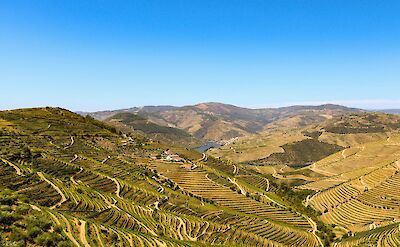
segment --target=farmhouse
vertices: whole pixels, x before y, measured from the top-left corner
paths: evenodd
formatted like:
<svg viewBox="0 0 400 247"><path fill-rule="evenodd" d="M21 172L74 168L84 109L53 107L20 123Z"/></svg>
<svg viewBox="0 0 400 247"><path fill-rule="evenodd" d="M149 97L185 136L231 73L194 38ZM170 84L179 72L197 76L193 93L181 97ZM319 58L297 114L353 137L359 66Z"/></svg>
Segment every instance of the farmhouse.
<svg viewBox="0 0 400 247"><path fill-rule="evenodd" d="M165 151L162 155L162 158L168 161L177 162L185 162L185 160L178 155L173 153L169 150Z"/></svg>
<svg viewBox="0 0 400 247"><path fill-rule="evenodd" d="M168 161L179 162L184 162L185 160L178 155L176 154L170 154L172 155L167 155L165 159Z"/></svg>

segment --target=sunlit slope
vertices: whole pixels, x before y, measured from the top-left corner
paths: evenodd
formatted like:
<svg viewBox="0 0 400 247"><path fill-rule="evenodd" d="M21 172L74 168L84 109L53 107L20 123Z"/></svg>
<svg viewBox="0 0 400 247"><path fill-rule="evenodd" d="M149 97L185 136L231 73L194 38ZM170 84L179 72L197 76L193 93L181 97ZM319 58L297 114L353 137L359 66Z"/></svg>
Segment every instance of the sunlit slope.
<svg viewBox="0 0 400 247"><path fill-rule="evenodd" d="M284 152L281 146L285 144L303 140L308 138L298 131L273 131L275 132L270 132L255 134L248 137L241 138L235 141L231 144L215 149L210 150L207 154L217 157L221 157L238 162L243 162L261 159L265 158L274 153Z"/></svg>
<svg viewBox="0 0 400 247"><path fill-rule="evenodd" d="M357 146L361 144L376 141L378 141L388 137L390 134L390 132L368 133L343 134L327 132L323 132L319 137L318 140L322 141L323 142L334 144L345 147L350 147Z"/></svg>
<svg viewBox="0 0 400 247"><path fill-rule="evenodd" d="M322 213L320 219L327 224L335 224L338 230L346 232L356 232L365 231L379 227L392 224L400 221L400 196L399 192L400 180L400 135L397 133L390 133L388 137L378 141L367 143L349 148L328 157L306 168L326 176L315 181L298 187L304 189L310 189L319 192L305 200L305 204L314 208ZM359 237L357 241L367 241Z"/></svg>
<svg viewBox="0 0 400 247"><path fill-rule="evenodd" d="M358 170L373 167L378 167L382 164L395 161L397 160L400 154L400 142L399 134L395 133L392 133L378 141L366 143L343 150L339 152L313 164L313 165L308 168L317 172L332 176L345 174L350 172L357 173Z"/></svg>
<svg viewBox="0 0 400 247"><path fill-rule="evenodd" d="M359 113L348 113L337 116L327 115L323 119L315 120L301 121L305 116L297 116L273 122L267 125L263 131L253 135L239 138L231 142L224 146L207 151L211 155L238 162L245 162L260 165L278 165L282 164L291 165L305 165L311 162L315 162L345 148L359 146L362 144L387 139L392 133L399 130L400 117L381 113L365 112ZM313 118L312 114L309 118Z"/></svg>

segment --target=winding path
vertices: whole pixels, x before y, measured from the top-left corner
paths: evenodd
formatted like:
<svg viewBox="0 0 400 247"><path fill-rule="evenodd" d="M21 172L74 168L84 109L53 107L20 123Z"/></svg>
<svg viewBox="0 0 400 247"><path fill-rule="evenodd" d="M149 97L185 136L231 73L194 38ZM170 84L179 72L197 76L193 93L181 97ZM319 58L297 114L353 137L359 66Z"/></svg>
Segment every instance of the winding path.
<svg viewBox="0 0 400 247"><path fill-rule="evenodd" d="M240 190L242 195L246 195L246 191L241 187L243 186L241 186L237 183L235 177L234 179L228 178L230 182L236 185Z"/></svg>
<svg viewBox="0 0 400 247"><path fill-rule="evenodd" d="M79 237L81 241L85 247L90 247L90 245L87 240L86 235L86 221L82 220L79 220L80 224L80 233Z"/></svg>
<svg viewBox="0 0 400 247"><path fill-rule="evenodd" d="M180 224L178 228L178 233L181 237L183 235L181 235L179 230L182 226L182 231L183 233L189 240L194 242L197 241L197 238L194 238L190 236L187 232L186 225L184 221L183 222L182 218L178 217L177 218L180 222ZM184 240L183 237L182 240Z"/></svg>
<svg viewBox="0 0 400 247"><path fill-rule="evenodd" d="M59 202L55 205L49 208L51 209L55 209L57 207L63 205L61 204L68 200L67 199L64 194L58 186L57 186L52 182L46 178L45 177L42 172L37 172L37 173L40 178L48 183L60 194L61 198L60 202Z"/></svg>
<svg viewBox="0 0 400 247"><path fill-rule="evenodd" d="M95 230L95 231L98 241L102 247L104 247L103 241L102 241L98 227L95 225L93 225L93 226Z"/></svg>
<svg viewBox="0 0 400 247"><path fill-rule="evenodd" d="M311 225L313 229L312 233L316 238L318 241L320 245L320 246L324 246L323 242L322 241L317 234L316 234L318 230L316 222L315 222L310 218L304 215L303 216L304 218L305 216L307 220L308 220Z"/></svg>
<svg viewBox="0 0 400 247"><path fill-rule="evenodd" d="M270 188L270 184L269 179L265 178L265 179L267 182L267 189L266 187L265 191L268 192Z"/></svg>
<svg viewBox="0 0 400 247"><path fill-rule="evenodd" d="M115 194L116 194L118 198L122 199L121 195L120 197L121 186L117 179L115 178L113 178L109 177L109 179L113 180L116 184L117 188L115 192Z"/></svg>
<svg viewBox="0 0 400 247"><path fill-rule="evenodd" d="M75 153L74 158L69 162L72 163L80 157L76 154Z"/></svg>
<svg viewBox="0 0 400 247"><path fill-rule="evenodd" d="M103 164L108 161L111 157L112 156L108 156L108 157L104 159L101 163L103 163Z"/></svg>
<svg viewBox="0 0 400 247"><path fill-rule="evenodd" d="M71 143L65 147L64 146L64 150L69 148L70 147L74 144L74 137L73 136L69 137L71 138Z"/></svg>
<svg viewBox="0 0 400 247"><path fill-rule="evenodd" d="M69 222L65 217L66 216L62 215L61 216L66 225L66 230L64 230L66 234L66 235L76 246L81 247L81 245L79 243L74 237L72 233L72 228Z"/></svg>
<svg viewBox="0 0 400 247"><path fill-rule="evenodd" d="M3 162L9 165L15 169L17 174L17 175L21 176L25 176L22 172L22 171L19 167L7 160L3 159L2 160Z"/></svg>
<svg viewBox="0 0 400 247"><path fill-rule="evenodd" d="M233 175L237 175L238 171L238 169L236 165L233 165L234 169L233 171Z"/></svg>

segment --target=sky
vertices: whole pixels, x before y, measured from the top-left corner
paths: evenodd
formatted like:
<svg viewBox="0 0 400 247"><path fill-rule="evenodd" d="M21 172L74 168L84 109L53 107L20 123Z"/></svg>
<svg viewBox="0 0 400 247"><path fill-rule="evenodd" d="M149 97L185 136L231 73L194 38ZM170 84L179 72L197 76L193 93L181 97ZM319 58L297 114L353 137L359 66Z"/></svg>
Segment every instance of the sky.
<svg viewBox="0 0 400 247"><path fill-rule="evenodd" d="M1 0L0 8L0 109L46 106L58 106L77 111L92 111L148 105L186 105L204 102L223 102L251 108L284 106L296 104L312 104L335 103L369 109L400 108L400 1L384 0L174 0L84 0Z"/></svg>

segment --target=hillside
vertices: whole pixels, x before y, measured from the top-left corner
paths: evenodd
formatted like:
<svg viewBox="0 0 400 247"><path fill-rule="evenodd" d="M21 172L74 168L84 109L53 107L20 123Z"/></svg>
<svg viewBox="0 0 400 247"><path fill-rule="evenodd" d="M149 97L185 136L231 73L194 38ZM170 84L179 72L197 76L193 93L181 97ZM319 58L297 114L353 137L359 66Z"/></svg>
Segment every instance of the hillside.
<svg viewBox="0 0 400 247"><path fill-rule="evenodd" d="M302 116L296 116L281 121L277 121L270 124L262 132L242 138L235 139L235 141L217 149L213 149L207 152L211 155L228 159L238 162L245 162L258 165L265 164L282 164L292 166L303 166L317 161L347 147L384 139L388 137L388 133L399 130L399 116L380 113L367 112L351 113L339 115L320 122L315 122L311 124L298 124Z"/></svg>
<svg viewBox="0 0 400 247"><path fill-rule="evenodd" d="M35 108L0 112L0 198L2 221L2 236L0 240L3 245L70 246L207 246L212 245L241 246L352 246L379 242L383 246L395 246L399 244L400 197L397 193L400 149L400 118L391 115L372 113L349 114L300 130L303 136L299 141L297 137L285 140L288 144L270 143L282 146L282 152L269 155L275 159L270 165L239 163L218 159L183 148L151 140L133 130L122 135L116 128L89 117L83 117L61 108ZM115 120L127 122L148 121L139 116L124 113ZM303 167L295 165L305 158L314 164ZM352 142L351 147L339 147L333 142ZM333 127L334 133L329 132L323 127ZM373 134L373 138L366 138L366 134ZM319 141L326 133L325 142Z"/></svg>
<svg viewBox="0 0 400 247"><path fill-rule="evenodd" d="M63 246L203 246L212 244L232 246L278 245L283 246L319 246L320 238L329 239L325 230L317 231L314 214L301 205L302 195L292 192L298 199L296 209L283 195L279 186L258 173L241 166L227 163L181 148L169 146L135 135L121 135L117 130L89 117L83 117L59 108L36 108L0 112L1 144L0 163L0 193L12 193L21 198L28 196L30 201L19 199L11 203L25 204L42 215L42 219L50 225L37 236L45 234L48 238L64 240ZM33 241L39 245L55 246L54 241L46 245L35 238L31 240L29 228L16 229L11 220L3 230L9 233L2 235L2 241L8 244L21 245L27 241ZM175 163L167 158L167 154L175 153L185 160ZM57 229L57 235L50 236L46 229ZM15 238L15 233L22 238Z"/></svg>
<svg viewBox="0 0 400 247"><path fill-rule="evenodd" d="M324 213L319 217L323 222L340 226L335 230L340 234L344 234L343 231L348 232L365 232L358 237L349 238L349 242L355 244L354 240L363 243L367 240L365 231L381 227L391 228L393 224L398 225L399 213L398 177L399 171L400 137L398 133L393 132L386 138L378 141L368 142L348 148L338 153L321 160L315 163L310 167L305 169L324 175L323 177L299 187L318 191L318 193L308 199L306 203L319 211ZM387 233L385 241L390 241L395 236ZM391 246L386 243L381 246Z"/></svg>
<svg viewBox="0 0 400 247"><path fill-rule="evenodd" d="M332 144L321 142L315 139L304 139L304 140L296 142L286 144L282 145L283 152L273 153L266 158L250 162L251 164L258 165L272 165L281 164L286 165L292 167L303 167L320 160L345 148L334 144Z"/></svg>
<svg viewBox="0 0 400 247"><path fill-rule="evenodd" d="M130 133L130 132L134 131L142 133L148 137L152 139L160 141L164 143L175 145L190 147L195 147L199 146L203 143L199 140L198 140L183 130L171 127L163 126L154 123L145 118L133 113L118 113L104 120L108 124L116 127L124 132Z"/></svg>

